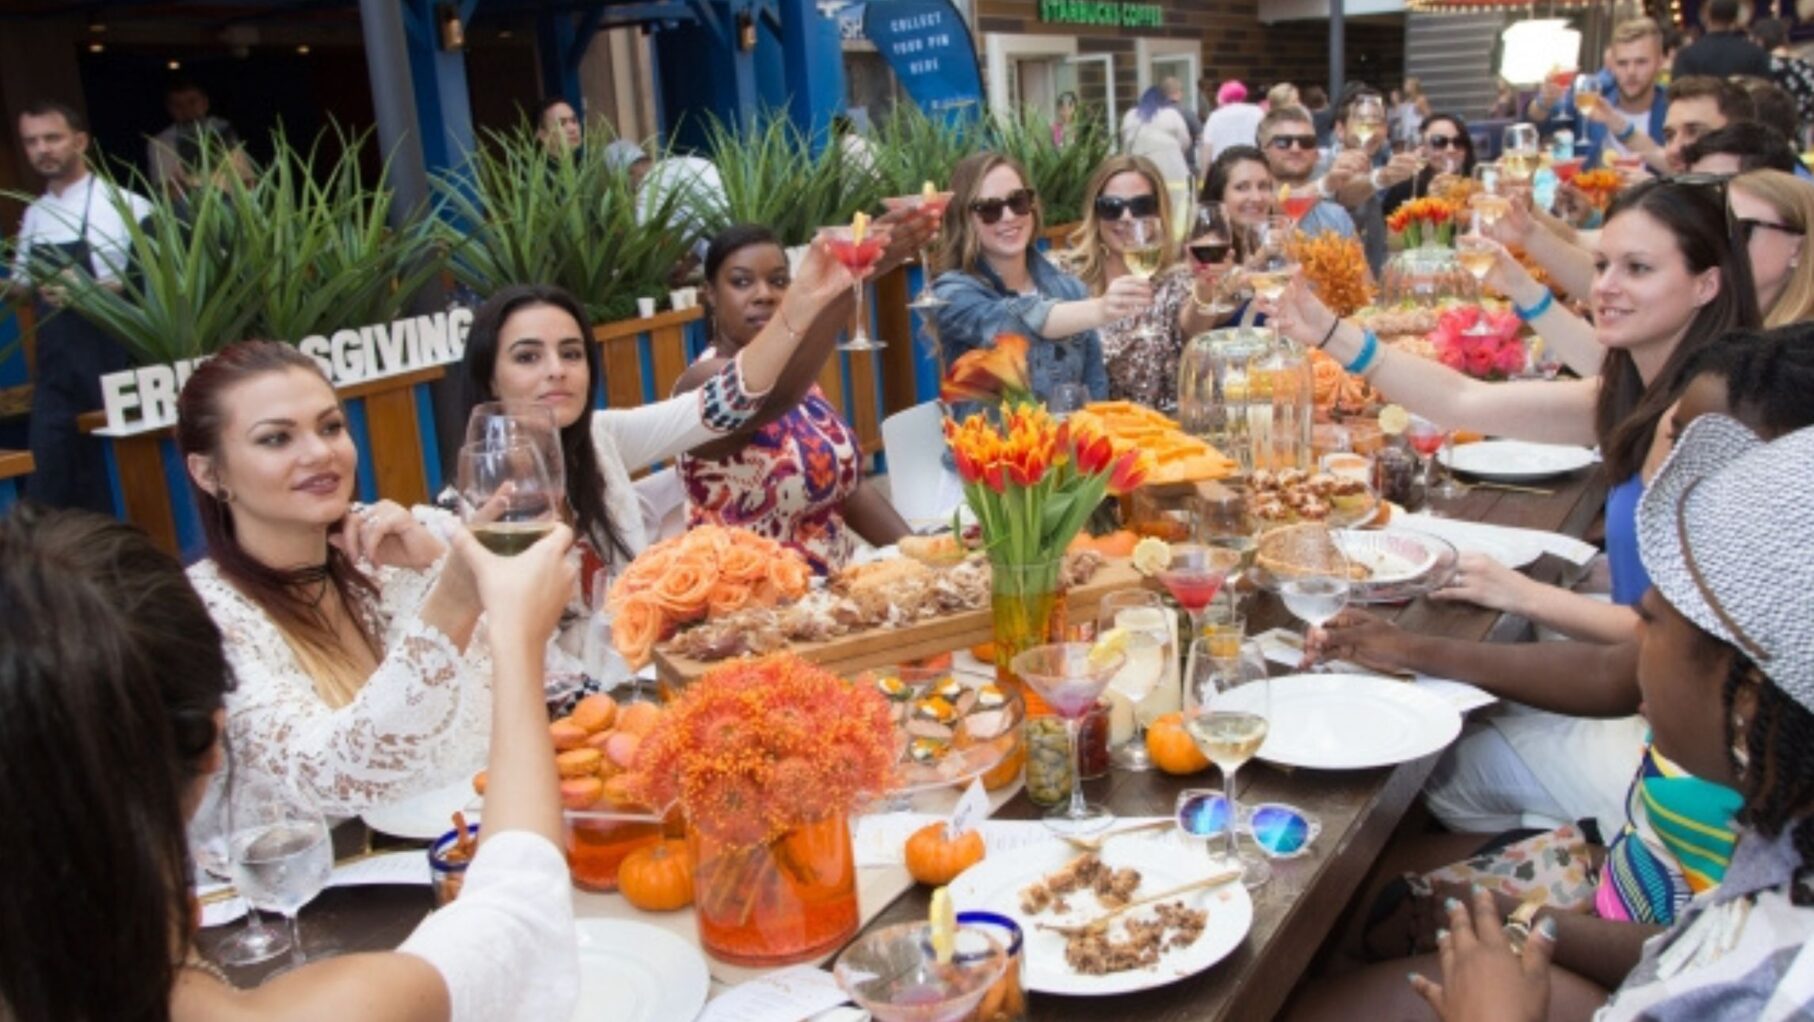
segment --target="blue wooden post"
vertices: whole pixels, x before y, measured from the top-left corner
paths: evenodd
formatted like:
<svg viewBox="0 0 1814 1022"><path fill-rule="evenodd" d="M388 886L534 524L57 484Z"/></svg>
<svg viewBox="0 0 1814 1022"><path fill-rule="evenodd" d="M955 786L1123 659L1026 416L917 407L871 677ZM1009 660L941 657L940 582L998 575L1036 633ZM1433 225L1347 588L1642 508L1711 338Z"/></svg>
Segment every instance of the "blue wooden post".
<svg viewBox="0 0 1814 1022"><path fill-rule="evenodd" d="M842 52L835 19L821 15L813 0L775 0L779 18L783 68L787 85L789 114L795 125L815 137L828 129L832 116L845 109L845 87Z"/></svg>
<svg viewBox="0 0 1814 1022"><path fill-rule="evenodd" d="M582 54L590 36L579 37L572 13L564 11L547 11L536 15L535 26L541 89L544 97L561 96L583 117L583 97L578 74L578 62L575 51Z"/></svg>
<svg viewBox="0 0 1814 1022"><path fill-rule="evenodd" d="M416 118L427 173L432 174L462 166L475 145L464 52L442 49L437 7L452 6L464 25L469 25L478 0L440 0L401 0L410 77L414 93ZM380 59L376 53L370 59Z"/></svg>

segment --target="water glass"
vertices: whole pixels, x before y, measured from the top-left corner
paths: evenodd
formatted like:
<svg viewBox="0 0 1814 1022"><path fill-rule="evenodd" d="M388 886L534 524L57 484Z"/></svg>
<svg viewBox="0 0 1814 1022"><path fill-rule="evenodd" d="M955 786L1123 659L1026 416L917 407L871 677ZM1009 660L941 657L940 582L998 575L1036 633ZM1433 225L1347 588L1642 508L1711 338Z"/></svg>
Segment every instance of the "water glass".
<svg viewBox="0 0 1814 1022"><path fill-rule="evenodd" d="M229 850L230 821L227 811L229 805L225 771L211 776L202 802L187 827L191 855L197 867L220 880L231 881L233 876ZM245 966L265 961L291 949L290 939L283 931L267 925L257 908L248 903L246 925L219 945L216 956L221 964L229 966Z"/></svg>
<svg viewBox="0 0 1814 1022"><path fill-rule="evenodd" d="M249 905L284 915L289 925L291 959L283 972L301 965L306 960L297 917L302 907L314 899L327 884L333 868L332 840L324 816L312 802L280 785L262 780L241 780L229 794L229 860L234 883Z"/></svg>

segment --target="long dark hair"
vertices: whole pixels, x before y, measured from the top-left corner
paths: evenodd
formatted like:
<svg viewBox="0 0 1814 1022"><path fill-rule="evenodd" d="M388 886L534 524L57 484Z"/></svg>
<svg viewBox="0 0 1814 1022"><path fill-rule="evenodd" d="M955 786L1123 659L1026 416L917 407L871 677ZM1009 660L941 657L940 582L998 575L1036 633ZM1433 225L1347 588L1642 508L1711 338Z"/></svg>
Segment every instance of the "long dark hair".
<svg viewBox="0 0 1814 1022"><path fill-rule="evenodd" d="M566 290L549 284L512 285L493 294L475 313L467 337L464 358L467 414L476 404L497 400L494 381L502 328L519 309L536 306L551 306L569 314L580 328L588 373L588 394L594 393L602 378L602 365L598 347L586 333L588 320L576 299ZM573 512L575 531L587 540L602 557L615 551L626 561L634 556L610 519L606 507L604 478L592 438L590 414L582 414L575 422L560 429L568 502Z"/></svg>
<svg viewBox="0 0 1814 1022"><path fill-rule="evenodd" d="M1739 779L1744 802L1736 819L1771 840L1792 829L1794 847L1800 860L1793 873L1790 902L1799 907L1814 906L1814 886L1809 879L1814 866L1814 786L1814 714L1770 680L1739 649L1731 648L1731 666L1722 688L1724 747L1729 750L1744 749L1747 761L1741 766L1734 755L1731 765ZM1734 704L1739 691L1752 684L1756 693L1755 706L1741 734L1734 727ZM1703 633L1704 642L1720 643L1718 639Z"/></svg>
<svg viewBox="0 0 1814 1022"><path fill-rule="evenodd" d="M80 1020L165 1022L176 971L189 949L189 910L183 794L197 780L216 739L214 717L230 684L220 633L177 562L129 525L83 511L42 511L24 504L0 523L0 803L0 861L4 861L4 913L0 913L0 1015L21 1022Z"/></svg>
<svg viewBox="0 0 1814 1022"><path fill-rule="evenodd" d="M1647 387L1629 351L1609 348L1602 364L1595 413L1595 429L1610 477L1618 482L1637 474L1648 452L1659 420L1689 381L1683 369L1697 352L1731 330L1756 328L1760 321L1746 250L1730 229L1724 187L1716 189L1698 183L1664 180L1641 185L1623 194L1608 210L1607 223L1629 211L1642 211L1670 231L1691 275L1715 268L1720 271L1720 287L1714 298L1695 312L1682 339Z"/></svg>
<svg viewBox="0 0 1814 1022"><path fill-rule="evenodd" d="M222 577L265 612L300 653L336 668L350 665L348 656L319 595L308 593L320 575L313 569L279 569L261 563L239 544L228 503L192 477L190 481L210 555ZM179 395L176 437L183 455L200 455L213 462L218 473L222 458L221 437L226 421L225 395L235 387L262 375L300 370L328 382L316 361L286 343L255 340L233 343L197 366ZM327 578L371 653L382 658L382 646L362 611L377 598L377 588L336 545L329 543L326 564ZM317 678L317 689L325 695L337 687Z"/></svg>
<svg viewBox="0 0 1814 1022"><path fill-rule="evenodd" d="M1461 142L1464 159L1458 175L1465 178L1471 175L1476 164L1476 154L1472 137L1465 120L1459 115L1442 112L1434 112L1425 117L1419 125L1419 138L1426 136L1433 124L1443 121L1451 122L1456 128ZM1433 165L1425 167L1419 176L1419 193L1428 194L1427 186L1436 173Z"/></svg>
<svg viewBox="0 0 1814 1022"><path fill-rule="evenodd" d="M1199 202L1226 202L1224 196L1236 165L1247 162L1257 163L1271 173L1269 164L1261 150L1255 146L1235 145L1222 150L1217 154L1204 178L1199 194ZM1238 258L1246 259L1246 231L1235 229L1232 221L1230 225Z"/></svg>

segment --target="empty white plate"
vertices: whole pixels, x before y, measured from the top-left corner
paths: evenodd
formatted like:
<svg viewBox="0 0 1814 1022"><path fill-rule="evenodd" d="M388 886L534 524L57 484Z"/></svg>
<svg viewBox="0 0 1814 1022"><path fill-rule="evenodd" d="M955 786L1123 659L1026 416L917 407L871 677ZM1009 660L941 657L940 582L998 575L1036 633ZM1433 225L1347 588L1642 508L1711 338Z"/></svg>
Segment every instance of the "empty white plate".
<svg viewBox="0 0 1814 1022"><path fill-rule="evenodd" d="M1267 737L1256 758L1291 767L1333 770L1375 768L1415 760L1442 750L1455 740L1461 728L1462 716L1452 703L1402 681L1371 676L1334 674L1304 674L1275 678L1263 684L1270 692ZM1262 685L1240 686L1215 697L1213 707L1237 710L1251 707Z"/></svg>
<svg viewBox="0 0 1814 1022"><path fill-rule="evenodd" d="M1594 464L1596 457L1590 449L1581 446L1532 443L1510 440L1489 440L1455 446L1439 453L1439 458L1445 466L1466 474L1487 480L1514 481L1541 479L1566 474Z"/></svg>
<svg viewBox="0 0 1814 1022"><path fill-rule="evenodd" d="M461 781L405 800L370 810L360 815L369 828L377 832L410 840L433 841L455 828L452 819L453 812L463 811L469 824L479 822L479 801L469 781Z"/></svg>
<svg viewBox="0 0 1814 1022"><path fill-rule="evenodd" d="M704 1006L711 985L707 964L698 947L673 933L649 924L623 919L581 919L576 921L580 971L579 998L570 1022L686 1022L695 1018Z"/></svg>

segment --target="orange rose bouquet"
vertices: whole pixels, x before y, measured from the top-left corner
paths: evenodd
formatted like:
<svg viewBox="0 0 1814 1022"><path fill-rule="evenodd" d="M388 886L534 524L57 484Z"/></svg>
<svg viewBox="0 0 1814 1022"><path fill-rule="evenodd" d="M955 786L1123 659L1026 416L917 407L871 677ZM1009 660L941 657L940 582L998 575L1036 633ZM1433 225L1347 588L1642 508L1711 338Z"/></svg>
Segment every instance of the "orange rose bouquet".
<svg viewBox="0 0 1814 1022"><path fill-rule="evenodd" d="M634 668L647 664L655 644L672 635L682 625L749 606L775 606L804 596L812 573L799 553L744 529L703 526L648 548L631 563L610 589L607 605L612 614L612 637L615 648Z"/></svg>

